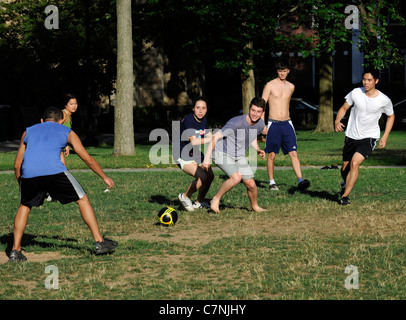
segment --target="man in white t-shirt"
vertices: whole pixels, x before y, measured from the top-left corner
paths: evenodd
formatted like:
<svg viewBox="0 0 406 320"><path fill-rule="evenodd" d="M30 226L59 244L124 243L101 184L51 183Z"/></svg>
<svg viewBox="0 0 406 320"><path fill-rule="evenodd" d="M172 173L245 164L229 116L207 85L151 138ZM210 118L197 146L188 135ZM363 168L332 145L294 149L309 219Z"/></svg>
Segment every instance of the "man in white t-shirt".
<svg viewBox="0 0 406 320"><path fill-rule="evenodd" d="M363 87L354 89L345 97L346 101L339 110L335 122L335 130L338 132L344 131L344 124L340 122L348 110L352 107L349 119L345 133L346 136L343 151L343 164L341 170L341 175L344 181L341 184L341 198L338 204L345 205L350 205L349 196L358 178L360 165L371 153L374 149L378 140L379 140L378 148L382 149L386 146L387 140L394 123L395 117L391 100L384 94L375 88L379 80L379 73L376 71L364 71L362 81ZM382 137L380 140L380 133L379 120L383 112L387 115L386 127Z"/></svg>

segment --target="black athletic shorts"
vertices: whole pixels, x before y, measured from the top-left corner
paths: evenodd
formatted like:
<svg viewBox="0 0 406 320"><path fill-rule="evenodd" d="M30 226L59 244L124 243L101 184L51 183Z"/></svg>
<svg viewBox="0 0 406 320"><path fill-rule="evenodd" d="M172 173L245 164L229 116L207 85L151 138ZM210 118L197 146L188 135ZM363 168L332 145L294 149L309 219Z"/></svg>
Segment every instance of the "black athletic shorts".
<svg viewBox="0 0 406 320"><path fill-rule="evenodd" d="M42 176L31 178L21 178L20 187L20 203L31 208L33 206L37 207L42 205L48 192L52 199L58 200L61 204L65 204L77 201L86 195L85 192L79 183L68 170L65 172L53 175Z"/></svg>
<svg viewBox="0 0 406 320"><path fill-rule="evenodd" d="M376 145L377 139L369 138L367 138L359 140L355 140L351 138L347 137L346 136L343 151L343 160L344 162L351 161L351 160L353 156L356 152L360 153L365 159L371 154L374 149Z"/></svg>

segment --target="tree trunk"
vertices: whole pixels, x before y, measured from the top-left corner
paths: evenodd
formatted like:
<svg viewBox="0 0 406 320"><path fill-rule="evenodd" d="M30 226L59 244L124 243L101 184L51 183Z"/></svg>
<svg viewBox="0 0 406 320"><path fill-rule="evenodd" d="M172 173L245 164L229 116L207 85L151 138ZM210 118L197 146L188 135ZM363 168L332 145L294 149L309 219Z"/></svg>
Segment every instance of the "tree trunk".
<svg viewBox="0 0 406 320"><path fill-rule="evenodd" d="M242 79L242 98L243 110L243 114L248 114L251 100L255 97L255 80L254 73L253 69L249 69L248 73L243 73L241 77ZM249 42L247 45L248 48L252 50L253 48L253 42ZM252 58L247 61L247 65L252 66L253 62Z"/></svg>
<svg viewBox="0 0 406 320"><path fill-rule="evenodd" d="M320 81L319 79L320 90L319 107L318 124L314 132L319 132L326 133L334 131L333 116L333 78L332 57L332 53L329 53L321 55L320 60Z"/></svg>
<svg viewBox="0 0 406 320"><path fill-rule="evenodd" d="M114 134L114 147L113 156L125 156L134 155L134 132L133 117L134 95L133 43L132 36L131 0L117 0L117 90L115 111Z"/></svg>

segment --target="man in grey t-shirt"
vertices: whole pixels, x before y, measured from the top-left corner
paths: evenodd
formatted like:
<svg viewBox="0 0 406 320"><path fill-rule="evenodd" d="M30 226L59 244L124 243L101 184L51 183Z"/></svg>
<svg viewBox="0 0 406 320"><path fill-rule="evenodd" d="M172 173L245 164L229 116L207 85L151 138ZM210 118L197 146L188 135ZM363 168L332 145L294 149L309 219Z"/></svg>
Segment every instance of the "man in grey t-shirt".
<svg viewBox="0 0 406 320"><path fill-rule="evenodd" d="M208 146L208 150L203 161L202 168L206 170L210 167L210 157L212 157L215 164L226 173L230 177L220 187L218 191L211 201L211 208L214 212L219 213L219 205L222 196L242 181L247 188L247 192L251 205L253 211L267 211L258 205L257 199L258 195L257 187L254 178L254 174L245 157L245 153L251 144L261 157L265 159L265 152L259 148L257 141L257 136L263 131L265 124L261 117L265 109L266 102L261 98L255 98L250 103L249 114L235 117L229 120L223 128L214 134L212 140Z"/></svg>

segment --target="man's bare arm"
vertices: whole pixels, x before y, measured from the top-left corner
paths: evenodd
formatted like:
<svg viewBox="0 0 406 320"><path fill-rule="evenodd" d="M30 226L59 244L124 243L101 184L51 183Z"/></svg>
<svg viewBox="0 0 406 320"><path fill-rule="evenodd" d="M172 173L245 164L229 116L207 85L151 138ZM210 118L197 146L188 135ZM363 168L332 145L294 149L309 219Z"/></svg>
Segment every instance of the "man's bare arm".
<svg viewBox="0 0 406 320"><path fill-rule="evenodd" d="M89 168L102 178L104 182L108 185L108 188L113 188L114 184L113 180L106 175L96 160L90 155L89 154L84 147L80 139L75 132L71 131L68 136L68 143L72 145L74 150L78 155L85 163Z"/></svg>
<svg viewBox="0 0 406 320"><path fill-rule="evenodd" d="M26 148L26 144L24 142L26 134L26 132L25 131L22 135L20 142L19 148L17 152L14 164L14 170L17 181L19 181L21 176L21 169L25 152Z"/></svg>

